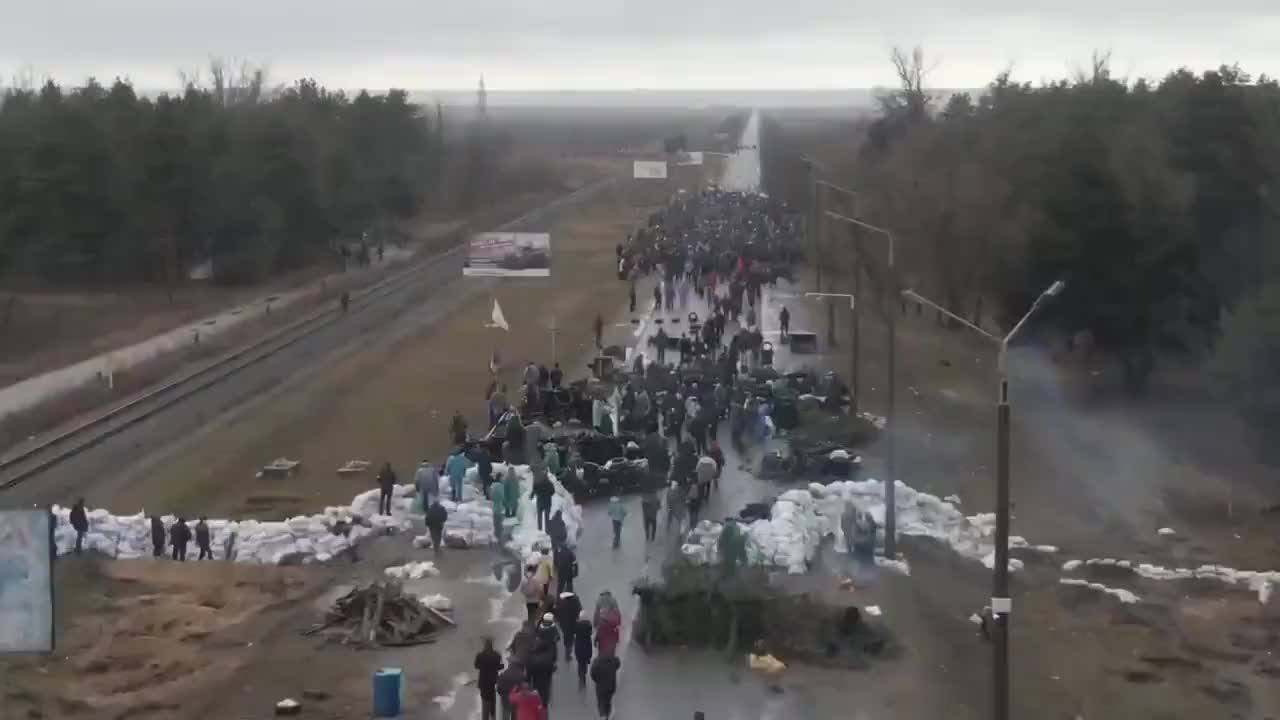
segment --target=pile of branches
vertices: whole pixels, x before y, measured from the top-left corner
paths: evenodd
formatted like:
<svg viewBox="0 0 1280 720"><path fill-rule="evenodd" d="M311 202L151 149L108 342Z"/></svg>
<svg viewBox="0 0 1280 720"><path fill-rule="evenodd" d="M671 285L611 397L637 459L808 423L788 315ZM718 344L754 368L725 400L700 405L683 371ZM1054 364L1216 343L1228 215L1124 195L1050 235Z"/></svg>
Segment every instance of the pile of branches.
<svg viewBox="0 0 1280 720"><path fill-rule="evenodd" d="M865 670L875 658L893 658L900 652L886 627L863 615L857 606L833 601L817 593L789 591L773 583L765 570L749 567L739 568L734 576L726 576L716 567L697 567L680 558L668 564L661 579L644 578L632 586L641 603L632 635L644 649L681 646L701 646L740 652L762 644L786 662L796 661L823 666Z"/></svg>
<svg viewBox="0 0 1280 720"><path fill-rule="evenodd" d="M455 626L454 621L436 610L425 605L415 596L403 592L399 583L380 581L368 586L356 588L336 600L327 613L324 621L304 631L304 636L324 632L346 644L362 646L409 646L433 642L436 631Z"/></svg>

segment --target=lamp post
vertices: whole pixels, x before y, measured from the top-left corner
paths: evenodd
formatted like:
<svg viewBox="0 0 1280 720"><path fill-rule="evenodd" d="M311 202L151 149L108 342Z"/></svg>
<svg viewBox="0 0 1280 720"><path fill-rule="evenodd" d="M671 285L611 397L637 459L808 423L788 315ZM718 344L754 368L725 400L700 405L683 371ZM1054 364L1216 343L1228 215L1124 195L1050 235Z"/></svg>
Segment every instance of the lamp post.
<svg viewBox="0 0 1280 720"><path fill-rule="evenodd" d="M886 557L895 558L896 543L896 431L894 419L896 412L896 313L891 304L887 314L887 374L886 421L885 434L887 477L886 483L885 546ZM827 211L826 216L872 232L886 239L888 244L888 263L890 282L896 282L896 242L892 233L885 229L838 213ZM858 355L859 311L853 312L852 331L854 335L853 366L855 395L858 385ZM855 257L861 258L859 246L855 242Z"/></svg>
<svg viewBox="0 0 1280 720"><path fill-rule="evenodd" d="M1001 337L991 333L912 291L904 291L902 295L929 306L995 343L998 349L997 368L999 377L997 415L996 534L994 553L992 610L994 630L993 645L993 689L992 712L995 720L1007 720L1009 716L1009 662L1008 617L1013 609L1008 584L1008 562L1010 519L1010 440L1011 420L1006 363L1008 345L1028 321L1048 300L1060 294L1065 288L1065 283L1058 279L1040 294L1029 309L1007 334Z"/></svg>

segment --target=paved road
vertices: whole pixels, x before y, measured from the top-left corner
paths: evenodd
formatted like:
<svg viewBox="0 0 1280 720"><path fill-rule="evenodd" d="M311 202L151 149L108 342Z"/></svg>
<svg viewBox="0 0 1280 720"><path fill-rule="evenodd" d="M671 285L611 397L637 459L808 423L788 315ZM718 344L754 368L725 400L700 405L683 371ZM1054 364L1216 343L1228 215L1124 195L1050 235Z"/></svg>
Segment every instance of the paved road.
<svg viewBox="0 0 1280 720"><path fill-rule="evenodd" d="M11 489L0 492L0 505L16 507L57 502L68 504L77 496L91 494L90 506L104 505L117 489L128 483L130 467L148 454L187 438L219 415L249 403L268 400L273 393L325 365L340 354L366 348L375 343L393 342L433 322L477 293L487 291L491 280L461 279L462 256L455 254L425 268L418 283L407 283L366 306L353 307L346 318L323 327L302 340L171 407L46 470ZM516 231L549 231L564 214L584 205L607 185L600 184L528 214L507 227Z"/></svg>

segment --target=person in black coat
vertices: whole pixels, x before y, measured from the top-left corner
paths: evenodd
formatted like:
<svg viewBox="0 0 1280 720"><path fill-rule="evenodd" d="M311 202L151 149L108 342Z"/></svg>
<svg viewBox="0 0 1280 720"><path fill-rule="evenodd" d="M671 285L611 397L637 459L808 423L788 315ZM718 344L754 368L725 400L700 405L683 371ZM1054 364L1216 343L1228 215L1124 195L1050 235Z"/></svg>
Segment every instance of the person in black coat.
<svg viewBox="0 0 1280 720"><path fill-rule="evenodd" d="M166 540L166 530L160 518L156 516L152 516L150 520L151 540L153 548L153 557L159 558L163 557Z"/></svg>
<svg viewBox="0 0 1280 720"><path fill-rule="evenodd" d="M379 508L379 514L387 515L391 515L391 508L394 488L397 482L397 478L395 473L391 466L390 462L386 462L376 478L380 489Z"/></svg>
<svg viewBox="0 0 1280 720"><path fill-rule="evenodd" d="M195 527L195 538L199 551L197 560L212 559L211 542L211 534L210 529L207 524L207 518L201 517L198 521Z"/></svg>
<svg viewBox="0 0 1280 720"><path fill-rule="evenodd" d="M425 514L425 523L429 533L435 553L439 555L442 550L442 539L444 526L448 517L448 513L437 495Z"/></svg>
<svg viewBox="0 0 1280 720"><path fill-rule="evenodd" d="M524 682L526 678L526 670L519 658L513 658L507 667L498 674L496 685L496 691L503 709L503 720L515 720L515 710L510 701L510 696L513 689Z"/></svg>
<svg viewBox="0 0 1280 720"><path fill-rule="evenodd" d="M580 618L577 622L574 634L574 656L577 662L577 674L580 688L585 688L588 669L594 651L593 640L593 625L589 618Z"/></svg>
<svg viewBox="0 0 1280 720"><path fill-rule="evenodd" d="M554 640L549 643L540 640L535 640L535 648L528 658L527 673L530 685L539 693L545 704L549 707L551 703L552 680L556 667L556 658L557 644Z"/></svg>
<svg viewBox="0 0 1280 720"><path fill-rule="evenodd" d="M191 539L191 531L185 522L185 519L180 516L170 530L170 541L172 548L172 560L185 561L186 548Z"/></svg>
<svg viewBox="0 0 1280 720"><path fill-rule="evenodd" d="M574 646L574 637L577 626L577 622L582 611L581 601L572 591L561 592L554 606L554 613L564 644L566 662L571 662Z"/></svg>
<svg viewBox="0 0 1280 720"><path fill-rule="evenodd" d="M617 689L617 674L620 667L620 660L614 655L602 655L594 660L591 665L590 674L595 687L598 711L602 720L607 720L612 714L613 697Z"/></svg>
<svg viewBox="0 0 1280 720"><path fill-rule="evenodd" d="M477 685L481 701L482 720L496 720L496 692L499 674L504 664L501 656L494 648L492 639L485 637L482 649L475 657L474 666L478 672Z"/></svg>
<svg viewBox="0 0 1280 720"><path fill-rule="evenodd" d="M74 505L70 512L69 519L71 525L76 533L76 539L74 551L78 556L82 551L83 540L89 528L85 506L85 502L84 498L79 498Z"/></svg>
<svg viewBox="0 0 1280 720"><path fill-rule="evenodd" d="M562 515L562 511L556 511L546 523L545 531L551 540L553 551L567 543L567 527Z"/></svg>
<svg viewBox="0 0 1280 720"><path fill-rule="evenodd" d="M529 498L536 499L536 506L537 526L539 530L543 530L544 524L544 517L549 524L551 514L552 498L555 493L555 488L545 468L541 468L535 472L535 478Z"/></svg>
<svg viewBox="0 0 1280 720"><path fill-rule="evenodd" d="M560 592L574 592L574 582L578 573L578 563L575 552L565 543L557 547L553 556L553 563Z"/></svg>

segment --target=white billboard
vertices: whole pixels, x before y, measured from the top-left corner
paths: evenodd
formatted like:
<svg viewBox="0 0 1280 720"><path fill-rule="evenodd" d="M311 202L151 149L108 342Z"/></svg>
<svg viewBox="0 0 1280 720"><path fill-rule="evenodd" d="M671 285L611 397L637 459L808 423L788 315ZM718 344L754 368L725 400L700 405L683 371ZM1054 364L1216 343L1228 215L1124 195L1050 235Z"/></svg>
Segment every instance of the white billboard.
<svg viewBox="0 0 1280 720"><path fill-rule="evenodd" d="M45 509L0 511L0 654L51 652L54 648L54 628L52 560L53 556L51 514Z"/></svg>
<svg viewBox="0 0 1280 720"><path fill-rule="evenodd" d="M704 154L700 151L694 152L681 152L677 154L677 165L682 166L699 166L703 165L704 159Z"/></svg>
<svg viewBox="0 0 1280 720"><path fill-rule="evenodd" d="M667 179L667 163L664 161L655 161L635 160L633 163L633 179Z"/></svg>
<svg viewBox="0 0 1280 720"><path fill-rule="evenodd" d="M551 239L549 233L528 233L495 232L473 235L470 240L463 270L464 276L483 277L549 277L551 273Z"/></svg>

